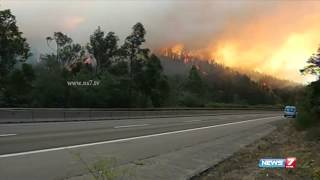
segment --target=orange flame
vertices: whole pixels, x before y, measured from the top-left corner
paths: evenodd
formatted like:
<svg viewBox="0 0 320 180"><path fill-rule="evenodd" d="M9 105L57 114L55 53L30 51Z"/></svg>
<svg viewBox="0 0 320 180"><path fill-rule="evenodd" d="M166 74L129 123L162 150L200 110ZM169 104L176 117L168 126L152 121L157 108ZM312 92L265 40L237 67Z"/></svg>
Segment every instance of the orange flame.
<svg viewBox="0 0 320 180"><path fill-rule="evenodd" d="M313 8L309 7L300 11L296 14L292 14L293 9L280 8L270 16L262 16L254 18L247 22L242 22L239 24L227 24L222 33L217 36L212 37L212 41L208 44L206 48L200 49L193 49L187 52L184 48L184 44L179 43L173 46L172 53L181 56L186 54L190 57L195 57L220 63L230 67L255 71L280 78L298 82L305 82L314 80L316 77L302 76L299 71L305 66L308 59L318 48L320 43L320 12L320 6Z"/></svg>
<svg viewBox="0 0 320 180"><path fill-rule="evenodd" d="M184 46L183 44L178 44L174 45L171 49L172 53L177 54L175 55L181 56L183 54Z"/></svg>

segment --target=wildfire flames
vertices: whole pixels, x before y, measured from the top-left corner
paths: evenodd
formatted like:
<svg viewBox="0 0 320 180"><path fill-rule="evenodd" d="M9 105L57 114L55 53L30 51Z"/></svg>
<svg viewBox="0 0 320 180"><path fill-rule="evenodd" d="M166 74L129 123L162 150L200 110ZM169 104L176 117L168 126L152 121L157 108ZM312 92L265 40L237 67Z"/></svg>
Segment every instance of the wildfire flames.
<svg viewBox="0 0 320 180"><path fill-rule="evenodd" d="M312 80L312 77L302 77L299 73L299 69L303 68L307 59L315 52L318 47L318 41L313 41L318 38L320 43L320 28L319 31L312 31L290 35L275 51L273 47L254 46L254 47L243 48L243 44L235 40L229 40L216 42L216 44L204 49L188 50L185 45L180 43L168 48L162 48L159 52L163 55L175 59L179 59L188 62L192 60L206 60L212 62L216 62L231 67L244 70L250 70L274 76L279 78L291 80L297 82Z"/></svg>
<svg viewBox="0 0 320 180"><path fill-rule="evenodd" d="M162 48L161 53L166 56L170 56L174 59L181 59L188 61L193 58L212 61L231 67L246 70L250 70L297 82L305 82L313 80L313 78L302 76L299 72L305 65L309 57L318 49L320 42L320 15L319 6L313 8L310 6L294 13L292 9L280 8L271 15L265 16L261 15L244 22L230 23L226 24L221 33L210 38L210 42L202 48L197 49L193 48L188 49L190 43L179 43L169 46L169 48Z"/></svg>

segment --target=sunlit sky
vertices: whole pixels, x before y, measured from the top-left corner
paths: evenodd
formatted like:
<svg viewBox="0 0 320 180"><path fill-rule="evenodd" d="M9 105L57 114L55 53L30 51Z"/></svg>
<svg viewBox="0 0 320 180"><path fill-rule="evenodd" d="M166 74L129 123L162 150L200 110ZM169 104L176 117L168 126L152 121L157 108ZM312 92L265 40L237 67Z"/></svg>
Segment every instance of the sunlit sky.
<svg viewBox="0 0 320 180"><path fill-rule="evenodd" d="M171 1L167 0L115 0L111 1L87 0L56 1L52 0L0 0L0 9L11 9L13 14L16 15L18 24L30 44L35 54L50 52L46 44L45 38L54 32L59 31L66 33L76 42L83 44L87 43L90 35L99 26L106 31L115 31L122 41L131 31L131 27L137 22L143 22L147 31L147 46L153 49L161 48L181 44L195 54L202 54L228 66L258 71L282 78L305 83L313 80L312 76L301 76L298 70L305 66L305 62L311 54L315 52L320 42L320 1L278 1L274 0L264 1L218 0L214 1L204 0L200 1L184 0Z"/></svg>

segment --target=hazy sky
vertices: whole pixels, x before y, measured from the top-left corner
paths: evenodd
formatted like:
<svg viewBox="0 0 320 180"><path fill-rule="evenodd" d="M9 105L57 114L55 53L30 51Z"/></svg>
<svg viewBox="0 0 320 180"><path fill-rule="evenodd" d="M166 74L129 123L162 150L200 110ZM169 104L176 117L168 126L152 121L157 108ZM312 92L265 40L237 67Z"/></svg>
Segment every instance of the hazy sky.
<svg viewBox="0 0 320 180"><path fill-rule="evenodd" d="M104 31L115 31L122 41L131 31L131 27L137 22L143 22L147 31L147 45L154 49L182 44L196 54L202 53L228 66L246 68L270 74L279 77L301 82L308 81L308 78L300 76L298 70L304 66L307 59L317 48L320 43L320 1L264 1L260 0L252 1L229 0L225 1L219 0L214 1L204 0L200 1L184 0L171 1L167 0L115 0L111 1L87 0L75 0L69 1L55 0L0 0L0 9L11 9L16 16L20 29L27 38L33 49L41 53L49 51L44 38L57 31L61 31L72 37L74 41L84 44L88 41L90 34L100 25Z"/></svg>
<svg viewBox="0 0 320 180"><path fill-rule="evenodd" d="M244 19L247 15L245 11L250 9L257 12L264 9L267 4L261 4L262 6L252 8L255 4L241 1L216 1L213 3L209 1L173 0L111 0L107 1L97 0L73 0L69 1L55 0L0 0L1 8L4 9L10 8L17 17L21 29L31 41L43 41L44 37L48 36L55 31L61 31L66 33L72 37L77 42L84 43L88 41L88 36L100 25L104 31L115 31L122 39L129 34L133 25L137 22L142 22L147 30L148 43L153 46L162 46L165 44L170 44L184 42L191 42L196 38L202 41L208 41L207 35L211 35L222 30L221 28L231 16L237 16ZM198 43L198 40L195 46L204 46L207 44Z"/></svg>

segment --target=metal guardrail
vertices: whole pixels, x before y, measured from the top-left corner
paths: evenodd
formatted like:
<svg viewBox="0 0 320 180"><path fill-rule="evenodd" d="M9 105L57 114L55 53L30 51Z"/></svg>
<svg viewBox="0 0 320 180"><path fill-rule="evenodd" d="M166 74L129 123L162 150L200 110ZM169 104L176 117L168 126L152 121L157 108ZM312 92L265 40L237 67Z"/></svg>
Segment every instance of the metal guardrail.
<svg viewBox="0 0 320 180"><path fill-rule="evenodd" d="M0 110L73 110L86 111L91 110L110 111L161 111L168 110L172 111L187 110L234 110L279 110L284 107L270 106L227 106L225 107L198 107L193 108L187 107L164 108L0 108Z"/></svg>
<svg viewBox="0 0 320 180"><path fill-rule="evenodd" d="M149 108L145 109L141 108L129 109L118 109L96 108L92 109L84 108L0 108L0 123L12 123L45 122L55 122L78 121L83 121L106 120L121 119L140 118L163 117L190 116L209 115L222 114L220 113L229 114L235 114L243 112L250 113L262 113L268 111L273 111L280 110L277 108L211 108Z"/></svg>

